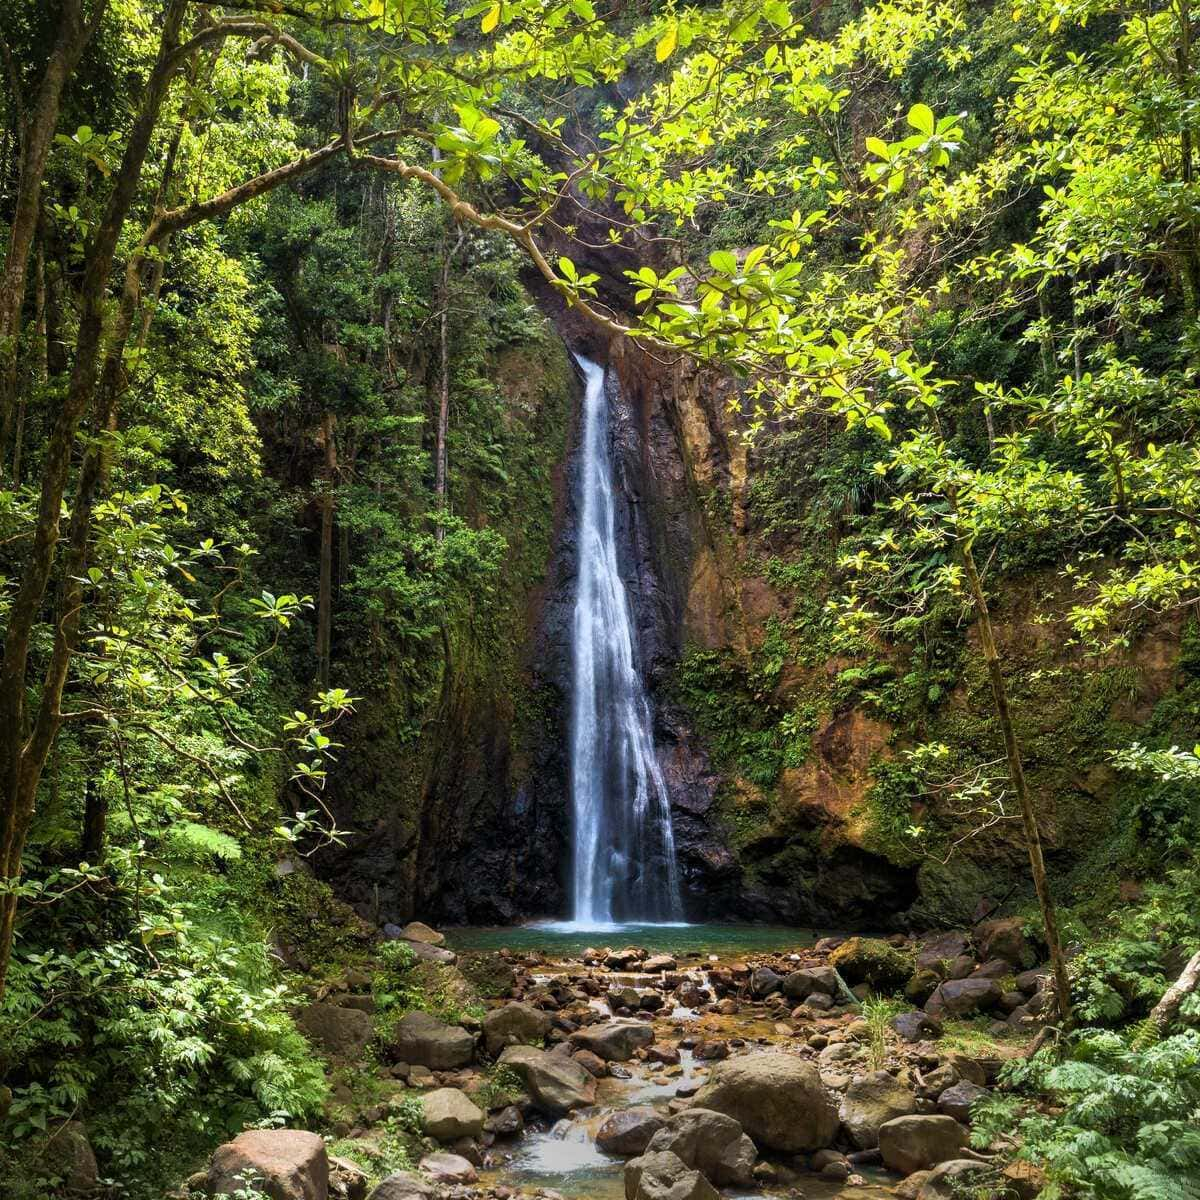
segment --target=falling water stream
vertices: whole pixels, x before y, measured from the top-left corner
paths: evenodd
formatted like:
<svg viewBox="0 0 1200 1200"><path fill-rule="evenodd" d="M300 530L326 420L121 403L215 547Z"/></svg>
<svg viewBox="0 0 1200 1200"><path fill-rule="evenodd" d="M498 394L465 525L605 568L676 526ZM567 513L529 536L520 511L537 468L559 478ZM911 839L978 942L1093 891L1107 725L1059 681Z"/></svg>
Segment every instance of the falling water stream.
<svg viewBox="0 0 1200 1200"><path fill-rule="evenodd" d="M651 705L638 668L629 600L619 569L604 368L582 357L578 359L586 381L578 537L578 576L573 628L572 797L574 819L573 924L596 928L619 922L668 922L681 920L682 910L669 798L653 744Z"/></svg>

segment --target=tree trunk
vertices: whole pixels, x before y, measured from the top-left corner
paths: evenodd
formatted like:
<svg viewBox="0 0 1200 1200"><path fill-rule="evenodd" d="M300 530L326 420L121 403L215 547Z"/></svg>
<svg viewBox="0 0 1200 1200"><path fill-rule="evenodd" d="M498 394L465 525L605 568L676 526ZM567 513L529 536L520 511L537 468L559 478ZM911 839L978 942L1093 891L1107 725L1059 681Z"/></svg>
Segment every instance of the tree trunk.
<svg viewBox="0 0 1200 1200"><path fill-rule="evenodd" d="M333 572L333 555L337 461L334 436L335 420L334 415L326 411L322 420L325 471L324 488L322 499L322 520L320 552L317 643L318 667L318 678L321 686L328 686L330 680Z"/></svg>
<svg viewBox="0 0 1200 1200"><path fill-rule="evenodd" d="M25 840L34 810L39 780L60 725L59 707L79 626L79 583L68 583L54 623L54 642L33 722L27 708L30 645L55 564L61 517L77 430L94 397L103 338L108 283L118 242L135 196L162 104L178 66L175 57L188 0L170 0L165 13L157 60L149 78L101 219L95 227L80 287L78 328L73 365L65 394L50 433L42 466L40 495L31 544L10 611L0 668L0 879L15 885L19 879ZM0 894L0 996L3 1000L14 931L17 902L14 891ZM72 516L72 548L78 550L78 530L83 527L85 548L92 496L82 475Z"/></svg>
<svg viewBox="0 0 1200 1200"><path fill-rule="evenodd" d="M9 243L0 284L0 462L5 462L14 422L18 382L18 343L29 261L39 220L42 183L60 112L63 93L109 1L97 0L92 20L85 19L82 0L62 0L57 37L22 133L19 170L10 228Z"/></svg>
<svg viewBox="0 0 1200 1200"><path fill-rule="evenodd" d="M989 609L975 562L970 540L961 545L964 567L978 622L982 650L989 677L996 712L1002 731L1011 782L1020 807L1032 876L1040 908L1056 986L1056 1004L1060 1022L1065 1028L1071 1021L1070 983L1058 928L1055 907L1047 879L1037 818L1027 786L1021 754L1012 719L1006 686L994 637Z"/></svg>
<svg viewBox="0 0 1200 1200"><path fill-rule="evenodd" d="M1150 1018L1160 1035L1165 1035L1171 1024L1177 1017L1184 999L1200 987L1200 951L1190 959L1177 981L1166 992L1150 1014Z"/></svg>
<svg viewBox="0 0 1200 1200"><path fill-rule="evenodd" d="M100 864L104 859L108 808L107 800L102 790L93 779L85 782L81 848L82 859L90 865Z"/></svg>
<svg viewBox="0 0 1200 1200"><path fill-rule="evenodd" d="M450 363L448 341L449 295L449 279L452 263L465 238L465 231L460 229L454 246L449 250L442 264L440 283L439 351L440 355L440 395L436 435L435 466L435 503L439 517L435 536L440 543L444 537L444 528L440 517L446 508L448 471L447 452L448 428L450 404Z"/></svg>

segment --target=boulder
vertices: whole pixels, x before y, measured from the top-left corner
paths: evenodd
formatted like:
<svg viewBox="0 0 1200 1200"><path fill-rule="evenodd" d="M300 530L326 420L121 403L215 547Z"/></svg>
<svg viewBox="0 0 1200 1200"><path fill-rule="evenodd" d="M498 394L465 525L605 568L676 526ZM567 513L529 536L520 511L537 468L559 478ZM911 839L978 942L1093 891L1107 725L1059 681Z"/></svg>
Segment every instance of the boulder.
<svg viewBox="0 0 1200 1200"><path fill-rule="evenodd" d="M939 1021L923 1012L914 1011L898 1014L892 1018L891 1025L903 1041L914 1043L941 1036L943 1029Z"/></svg>
<svg viewBox="0 0 1200 1200"><path fill-rule="evenodd" d="M962 1125L952 1118L942 1115L908 1115L883 1123L879 1131L879 1145L884 1165L890 1169L904 1175L932 1167L960 1155L966 1144L966 1133Z"/></svg>
<svg viewBox="0 0 1200 1200"><path fill-rule="evenodd" d="M400 931L400 939L411 942L420 943L436 947L444 945L446 936L420 921L413 921L404 926Z"/></svg>
<svg viewBox="0 0 1200 1200"><path fill-rule="evenodd" d="M965 1124L969 1123L971 1107L979 1100L991 1095L988 1089L968 1080L960 1080L941 1092L937 1098L938 1112Z"/></svg>
<svg viewBox="0 0 1200 1200"><path fill-rule="evenodd" d="M436 1190L430 1182L414 1172L406 1171L398 1171L390 1174L382 1180L370 1194L367 1200L427 1200L436 1194Z"/></svg>
<svg viewBox="0 0 1200 1200"><path fill-rule="evenodd" d="M777 973L768 967L761 967L753 971L750 978L750 990L753 997L757 999L763 999L772 994L781 990L783 981Z"/></svg>
<svg viewBox="0 0 1200 1200"><path fill-rule="evenodd" d="M983 1183L993 1175L992 1168L980 1162L968 1159L954 1159L949 1161L944 1161L932 1169L917 1194L918 1200L958 1200L972 1194L971 1183Z"/></svg>
<svg viewBox="0 0 1200 1200"><path fill-rule="evenodd" d="M605 1153L626 1157L641 1155L645 1152L651 1140L664 1126L664 1117L655 1109L648 1106L639 1106L614 1112L598 1128L595 1139L597 1147Z"/></svg>
<svg viewBox="0 0 1200 1200"><path fill-rule="evenodd" d="M615 1019L586 1027L572 1034L570 1039L573 1046L590 1051L607 1061L623 1062L633 1058L636 1051L652 1044L654 1040L653 1026L647 1022L631 1019Z"/></svg>
<svg viewBox="0 0 1200 1200"><path fill-rule="evenodd" d="M584 1068L567 1056L524 1046L509 1046L501 1053L500 1063L509 1066L521 1079L537 1107L549 1115L558 1116L577 1108L594 1104L596 1095L596 1081Z"/></svg>
<svg viewBox="0 0 1200 1200"><path fill-rule="evenodd" d="M497 1112L493 1112L485 1119L484 1126L485 1132L498 1136L510 1137L520 1133L524 1127L524 1119L519 1107L515 1105L508 1105Z"/></svg>
<svg viewBox="0 0 1200 1200"><path fill-rule="evenodd" d="M669 1151L636 1157L626 1165L624 1180L626 1200L719 1200L719 1193L699 1171L691 1169L676 1155Z"/></svg>
<svg viewBox="0 0 1200 1200"><path fill-rule="evenodd" d="M399 1060L410 1064L424 1066L432 1070L448 1070L467 1065L471 1062L474 1054L474 1037L462 1027L448 1025L421 1011L406 1013L396 1024L393 1037L393 1054Z"/></svg>
<svg viewBox="0 0 1200 1200"><path fill-rule="evenodd" d="M919 968L910 978L904 988L905 998L915 1004L923 1005L942 982L942 976L932 968Z"/></svg>
<svg viewBox="0 0 1200 1200"><path fill-rule="evenodd" d="M640 968L647 973L656 974L677 970L677 962L675 958L669 955L658 955L645 959Z"/></svg>
<svg viewBox="0 0 1200 1200"><path fill-rule="evenodd" d="M992 1010L998 1006L1002 991L994 979L973 977L966 979L945 981L932 993L925 1005L926 1013L938 1019L962 1017L973 1013Z"/></svg>
<svg viewBox="0 0 1200 1200"><path fill-rule="evenodd" d="M443 965L454 965L458 960L458 956L450 950L423 942L401 939L418 960L432 962Z"/></svg>
<svg viewBox="0 0 1200 1200"><path fill-rule="evenodd" d="M296 1015L296 1023L311 1040L333 1057L350 1060L358 1059L374 1036L373 1021L368 1013L354 1008L318 1002L307 1006Z"/></svg>
<svg viewBox="0 0 1200 1200"><path fill-rule="evenodd" d="M95 1188L98 1180L98 1164L84 1125L79 1121L68 1121L57 1129L49 1139L42 1156L47 1167L57 1177L62 1179L62 1187L69 1192L86 1192Z"/></svg>
<svg viewBox="0 0 1200 1200"><path fill-rule="evenodd" d="M898 1117L910 1115L917 1111L917 1098L914 1093L886 1071L880 1071L854 1080L845 1091L840 1108L840 1118L850 1140L858 1150L871 1149L879 1145L879 1129L885 1123Z"/></svg>
<svg viewBox="0 0 1200 1200"><path fill-rule="evenodd" d="M328 1200L329 1162L324 1142L318 1134L298 1130L273 1129L246 1131L217 1149L211 1157L205 1186L211 1195L231 1195L255 1185L274 1200Z"/></svg>
<svg viewBox="0 0 1200 1200"><path fill-rule="evenodd" d="M427 1134L442 1143L452 1143L463 1137L474 1138L482 1132L485 1115L460 1089L445 1087L425 1093L421 1098L424 1115L424 1129Z"/></svg>
<svg viewBox="0 0 1200 1200"><path fill-rule="evenodd" d="M891 992L903 986L913 973L913 960L911 956L879 939L852 937L842 944L830 956L829 962L851 986L865 984L878 992Z"/></svg>
<svg viewBox="0 0 1200 1200"><path fill-rule="evenodd" d="M829 1146L836 1135L839 1123L836 1105L826 1091L814 1066L795 1056L779 1052L763 1052L724 1061L714 1067L709 1080L696 1095L695 1106L732 1116L760 1147L790 1153L813 1151Z"/></svg>
<svg viewBox="0 0 1200 1200"><path fill-rule="evenodd" d="M597 1078L602 1078L609 1073L608 1065L605 1060L588 1050L578 1050L571 1055L574 1061L584 1068L588 1073Z"/></svg>
<svg viewBox="0 0 1200 1200"><path fill-rule="evenodd" d="M506 1046L519 1044L528 1045L538 1045L544 1041L551 1028L551 1018L546 1012L526 1003L512 1002L491 1010L484 1016L483 1029L486 1048L489 1055L496 1058Z"/></svg>
<svg viewBox="0 0 1200 1200"><path fill-rule="evenodd" d="M330 1195L341 1200L365 1200L369 1184L369 1177L366 1171L356 1163L346 1158L330 1156Z"/></svg>
<svg viewBox="0 0 1200 1200"><path fill-rule="evenodd" d="M473 1164L461 1155L449 1153L437 1153L424 1156L420 1161L419 1169L426 1174L436 1183L461 1184L474 1183L477 1178L477 1172Z"/></svg>
<svg viewBox="0 0 1200 1200"><path fill-rule="evenodd" d="M1037 957L1029 940L1024 934L1024 921L1018 917L996 919L985 922L976 928L976 939L982 959L1002 959L1018 971L1023 971L1037 964Z"/></svg>
<svg viewBox="0 0 1200 1200"><path fill-rule="evenodd" d="M834 999L838 998L842 991L836 970L830 967L817 967L797 970L786 976L782 982L782 993L793 1001L803 1001L816 994L824 995Z"/></svg>
<svg viewBox="0 0 1200 1200"><path fill-rule="evenodd" d="M929 968L940 970L954 960L969 953L971 944L969 936L963 931L948 931L922 944L916 954L916 967L921 968Z"/></svg>
<svg viewBox="0 0 1200 1200"><path fill-rule="evenodd" d="M693 1107L670 1118L653 1137L645 1151L649 1155L666 1151L674 1153L689 1167L697 1169L713 1184L746 1187L752 1185L757 1157L757 1150L738 1122L728 1115L698 1107Z"/></svg>

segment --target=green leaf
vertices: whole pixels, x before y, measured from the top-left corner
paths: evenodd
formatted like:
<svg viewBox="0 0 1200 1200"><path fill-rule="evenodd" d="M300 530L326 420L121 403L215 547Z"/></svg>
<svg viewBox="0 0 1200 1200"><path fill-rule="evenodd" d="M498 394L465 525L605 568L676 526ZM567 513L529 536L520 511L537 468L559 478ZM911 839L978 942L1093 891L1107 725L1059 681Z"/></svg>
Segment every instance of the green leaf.
<svg viewBox="0 0 1200 1200"><path fill-rule="evenodd" d="M928 106L922 103L917 103L911 107L907 115L908 122L912 127L928 137L935 133L936 124L934 114Z"/></svg>
<svg viewBox="0 0 1200 1200"><path fill-rule="evenodd" d="M738 265L736 257L732 252L725 250L716 250L709 255L709 261L714 270L721 274L729 276L737 274L738 270Z"/></svg>
<svg viewBox="0 0 1200 1200"><path fill-rule="evenodd" d="M656 60L660 63L665 62L674 52L678 43L678 27L672 24L659 40L655 49Z"/></svg>

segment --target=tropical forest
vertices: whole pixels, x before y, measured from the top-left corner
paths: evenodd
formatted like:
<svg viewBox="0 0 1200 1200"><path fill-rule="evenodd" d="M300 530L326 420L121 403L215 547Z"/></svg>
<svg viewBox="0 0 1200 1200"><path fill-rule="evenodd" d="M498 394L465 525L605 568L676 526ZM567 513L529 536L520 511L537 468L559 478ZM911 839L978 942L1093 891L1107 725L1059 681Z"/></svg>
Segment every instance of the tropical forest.
<svg viewBox="0 0 1200 1200"><path fill-rule="evenodd" d="M0 1200L1200 1200L1200 3L1170 0L0 0Z"/></svg>

